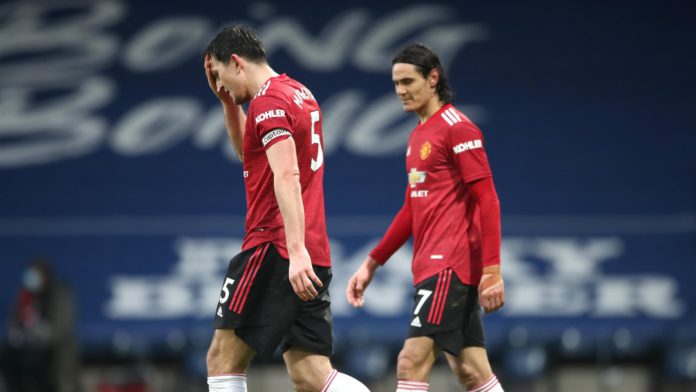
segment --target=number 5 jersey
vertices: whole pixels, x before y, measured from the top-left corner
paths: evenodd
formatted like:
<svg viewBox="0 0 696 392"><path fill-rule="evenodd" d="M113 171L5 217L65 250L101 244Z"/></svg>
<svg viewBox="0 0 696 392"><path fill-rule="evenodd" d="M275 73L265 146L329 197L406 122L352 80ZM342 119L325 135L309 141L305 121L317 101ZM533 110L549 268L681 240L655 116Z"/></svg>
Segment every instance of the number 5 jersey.
<svg viewBox="0 0 696 392"><path fill-rule="evenodd" d="M330 266L329 242L326 231L323 185L323 141L321 111L311 92L304 85L283 74L269 79L249 102L243 142L244 161L243 166L247 200L246 231L242 249L246 250L266 242L273 242L282 257L288 258L283 221L276 198L274 188L274 178L265 151L275 144L291 137L295 144L305 218L305 244L314 265L326 267Z"/></svg>

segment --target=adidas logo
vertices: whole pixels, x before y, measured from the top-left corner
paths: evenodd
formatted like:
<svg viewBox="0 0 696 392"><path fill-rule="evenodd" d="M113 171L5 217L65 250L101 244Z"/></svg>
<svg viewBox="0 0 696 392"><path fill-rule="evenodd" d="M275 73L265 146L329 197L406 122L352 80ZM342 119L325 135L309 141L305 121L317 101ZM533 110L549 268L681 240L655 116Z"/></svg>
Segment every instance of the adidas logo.
<svg viewBox="0 0 696 392"><path fill-rule="evenodd" d="M222 311L222 307L220 306L219 306L217 311L217 315L218 317L222 317L223 315Z"/></svg>
<svg viewBox="0 0 696 392"><path fill-rule="evenodd" d="M422 327L422 325L420 321L419 316L416 316L411 323L411 326L418 327Z"/></svg>

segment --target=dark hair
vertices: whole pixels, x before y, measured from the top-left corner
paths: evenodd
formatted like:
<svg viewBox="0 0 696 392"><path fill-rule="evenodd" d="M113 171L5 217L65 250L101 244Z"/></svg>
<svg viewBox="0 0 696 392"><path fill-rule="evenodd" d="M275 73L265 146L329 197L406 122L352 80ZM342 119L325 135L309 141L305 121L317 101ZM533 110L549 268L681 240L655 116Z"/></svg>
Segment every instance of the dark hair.
<svg viewBox="0 0 696 392"><path fill-rule="evenodd" d="M227 27L220 31L209 44L204 53L210 55L225 64L229 63L231 55L235 54L248 60L257 63L266 62L266 54L262 43L255 31L251 27L236 25Z"/></svg>
<svg viewBox="0 0 696 392"><path fill-rule="evenodd" d="M414 65L420 74L426 78L433 69L437 69L439 76L438 83L436 86L436 90L439 100L446 104L454 102L454 94L450 88L449 84L442 65L437 55L430 49L424 45L415 43L409 45L401 50L392 60L392 64L401 63L405 63Z"/></svg>

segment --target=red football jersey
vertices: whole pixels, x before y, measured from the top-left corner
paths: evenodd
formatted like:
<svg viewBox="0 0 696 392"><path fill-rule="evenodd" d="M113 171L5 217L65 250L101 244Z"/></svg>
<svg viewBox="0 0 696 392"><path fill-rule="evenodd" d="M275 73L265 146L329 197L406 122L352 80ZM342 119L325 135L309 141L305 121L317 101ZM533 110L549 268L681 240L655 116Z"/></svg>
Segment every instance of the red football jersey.
<svg viewBox="0 0 696 392"><path fill-rule="evenodd" d="M265 242L272 242L278 249L281 256L288 258L287 248L283 222L274 191L273 174L266 155L266 150L279 141L292 137L296 147L305 216L305 244L314 265L327 267L331 265L328 236L326 230L323 188L323 140L321 114L319 107L311 92L303 85L283 74L269 79L251 100L248 108L243 145L244 159L243 166L246 188L247 209L246 224L246 232L243 244L245 250Z"/></svg>
<svg viewBox="0 0 696 392"><path fill-rule="evenodd" d="M414 252L412 266L415 284L447 268L452 268L463 284L478 285L482 268L480 226L477 203L467 189L467 183L492 175L483 145L482 133L466 116L449 104L444 106L424 123L417 126L410 135L406 157L406 167L408 178L407 200L412 216L412 232L414 240Z"/></svg>

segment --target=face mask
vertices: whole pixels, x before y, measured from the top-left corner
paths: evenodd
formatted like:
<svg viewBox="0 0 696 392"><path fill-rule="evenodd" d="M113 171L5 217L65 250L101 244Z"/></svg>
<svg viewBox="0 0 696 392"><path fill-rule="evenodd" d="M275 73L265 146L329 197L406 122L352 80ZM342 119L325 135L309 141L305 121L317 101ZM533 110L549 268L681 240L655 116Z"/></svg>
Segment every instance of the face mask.
<svg viewBox="0 0 696 392"><path fill-rule="evenodd" d="M24 273L23 279L23 283L26 289L33 292L38 291L41 287L43 283L41 275L35 269L31 268Z"/></svg>

